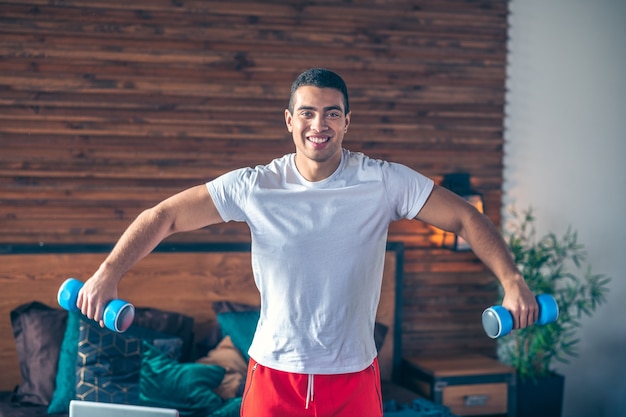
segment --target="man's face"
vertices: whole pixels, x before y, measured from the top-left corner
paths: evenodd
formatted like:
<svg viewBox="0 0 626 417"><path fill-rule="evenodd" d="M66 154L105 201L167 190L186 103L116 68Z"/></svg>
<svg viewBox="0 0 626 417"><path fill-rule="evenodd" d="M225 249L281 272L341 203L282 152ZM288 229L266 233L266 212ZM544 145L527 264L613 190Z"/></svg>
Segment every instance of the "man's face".
<svg viewBox="0 0 626 417"><path fill-rule="evenodd" d="M301 173L306 177L307 167L318 170L320 169L329 176L337 167L341 159L341 151L343 139L350 122L350 114L345 115L343 97L340 91L330 88L321 88L310 86L301 86L294 94L293 114L285 109L285 119L288 130L292 133L293 140L296 147L296 164Z"/></svg>

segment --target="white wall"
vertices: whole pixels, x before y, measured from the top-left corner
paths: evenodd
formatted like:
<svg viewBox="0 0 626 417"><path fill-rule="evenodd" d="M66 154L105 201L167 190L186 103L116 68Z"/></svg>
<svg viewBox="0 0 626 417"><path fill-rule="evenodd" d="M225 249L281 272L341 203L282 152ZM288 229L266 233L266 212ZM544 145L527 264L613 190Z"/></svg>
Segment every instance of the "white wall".
<svg viewBox="0 0 626 417"><path fill-rule="evenodd" d="M590 319L585 319L580 333L579 358L557 369L567 377L563 417L626 417L626 221L626 0L511 0L510 7L508 85L505 130L505 166L504 203L522 209L532 206L536 210L538 233L552 231L561 234L570 225L579 232L579 241L587 247L590 262L596 272L605 273L613 278L608 302Z"/></svg>

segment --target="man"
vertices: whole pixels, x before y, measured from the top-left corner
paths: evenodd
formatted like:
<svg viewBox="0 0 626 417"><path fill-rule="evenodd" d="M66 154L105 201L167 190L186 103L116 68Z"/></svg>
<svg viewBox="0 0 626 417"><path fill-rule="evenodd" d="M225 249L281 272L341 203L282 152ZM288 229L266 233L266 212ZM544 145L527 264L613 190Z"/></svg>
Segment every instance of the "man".
<svg viewBox="0 0 626 417"><path fill-rule="evenodd" d="M225 221L245 221L250 227L252 239L252 263L255 280L261 295L261 315L249 353L251 358L242 406L242 416L381 416L380 380L373 336L375 315L380 293L385 248L389 222L404 218L415 218L460 235L470 244L477 255L495 274L505 290L504 306L512 312L516 328L525 327L537 320L538 308L534 297L516 268L504 242L490 221L460 197L433 184L431 180L403 165L372 159L342 148L343 139L350 125L350 113L347 89L341 77L330 71L318 68L305 71L293 82L289 107L285 112L286 125L293 138L296 150L263 166L235 170L207 183L184 191L141 213L125 232L108 257L81 290L77 303L86 316L101 321L104 303L117 296L117 285L124 273L171 234L200 228Z"/></svg>

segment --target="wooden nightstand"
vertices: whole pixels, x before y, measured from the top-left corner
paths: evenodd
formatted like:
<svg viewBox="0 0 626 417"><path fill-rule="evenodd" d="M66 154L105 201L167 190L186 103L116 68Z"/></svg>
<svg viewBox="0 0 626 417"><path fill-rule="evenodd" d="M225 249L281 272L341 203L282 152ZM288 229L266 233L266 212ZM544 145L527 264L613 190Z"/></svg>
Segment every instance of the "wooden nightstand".
<svg viewBox="0 0 626 417"><path fill-rule="evenodd" d="M494 415L506 414L510 417L516 417L516 374L513 368L500 362L495 359L480 355L467 355L452 357L415 357L403 359L402 370L403 383L409 388L434 402L448 406L454 414L461 416Z"/></svg>

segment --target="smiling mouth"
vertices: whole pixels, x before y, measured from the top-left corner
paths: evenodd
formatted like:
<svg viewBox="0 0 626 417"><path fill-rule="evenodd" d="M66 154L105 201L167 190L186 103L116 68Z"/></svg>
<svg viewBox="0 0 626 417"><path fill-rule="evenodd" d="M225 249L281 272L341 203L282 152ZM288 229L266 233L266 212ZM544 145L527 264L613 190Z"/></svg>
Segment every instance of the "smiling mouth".
<svg viewBox="0 0 626 417"><path fill-rule="evenodd" d="M331 137L327 136L308 136L307 139L309 141L316 144L321 144L329 141Z"/></svg>

